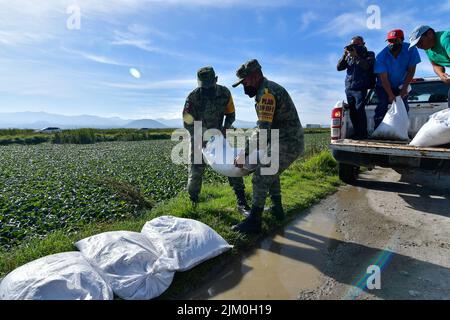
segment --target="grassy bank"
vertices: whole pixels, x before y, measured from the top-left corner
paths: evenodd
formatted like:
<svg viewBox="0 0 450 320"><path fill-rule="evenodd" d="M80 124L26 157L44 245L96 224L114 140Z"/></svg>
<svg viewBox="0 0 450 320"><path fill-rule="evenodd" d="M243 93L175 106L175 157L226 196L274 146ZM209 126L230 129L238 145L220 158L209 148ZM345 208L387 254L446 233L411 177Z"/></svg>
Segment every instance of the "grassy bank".
<svg viewBox="0 0 450 320"><path fill-rule="evenodd" d="M60 133L56 133L52 139L52 142L56 144L90 144L100 142L125 141L136 141L153 140L170 139L171 137L172 129L151 129L147 130L131 129L110 129L106 130L96 129L78 129L76 130L65 130Z"/></svg>
<svg viewBox="0 0 450 320"><path fill-rule="evenodd" d="M231 252L207 262L189 271L176 274L173 284L162 298L171 298L182 292L193 283L198 283L210 269L225 259L238 255L243 250L252 246L257 241L256 237L243 236L230 230L231 226L241 220L241 216L235 209L235 198L231 189L227 184L219 183L204 184L201 196L201 203L196 210L191 209L187 195L183 192L176 197L157 204L152 210L143 210L138 218L109 223L93 223L74 233L68 233L62 230L55 231L42 239L33 239L8 251L0 251L0 277L4 275L18 266L43 256L60 252L76 250L73 243L82 238L105 231L121 230L140 231L145 222L161 215L171 215L199 220L209 225L235 247ZM323 151L313 156L296 161L282 176L283 202L287 214L286 223L294 216L334 191L340 183L337 174L337 165L329 151ZM263 233L267 234L283 224L276 221L266 213L264 214ZM246 177L247 194L250 200L251 190L251 177Z"/></svg>
<svg viewBox="0 0 450 320"><path fill-rule="evenodd" d="M49 142L56 144L91 144L99 142L126 141L136 141L153 140L170 139L173 129L150 129L146 130L138 129L82 129L64 130L60 133L37 133L33 130L9 129L0 130L0 146L15 145L32 145Z"/></svg>

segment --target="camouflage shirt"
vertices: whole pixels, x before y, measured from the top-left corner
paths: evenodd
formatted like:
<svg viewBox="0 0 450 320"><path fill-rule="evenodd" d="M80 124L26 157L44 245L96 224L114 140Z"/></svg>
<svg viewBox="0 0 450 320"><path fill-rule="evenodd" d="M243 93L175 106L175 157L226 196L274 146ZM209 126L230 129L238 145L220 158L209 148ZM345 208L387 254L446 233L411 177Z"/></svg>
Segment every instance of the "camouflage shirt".
<svg viewBox="0 0 450 320"><path fill-rule="evenodd" d="M257 125L258 129L268 129L268 137L270 140L270 129L279 129L279 143L285 145L292 146L294 153L296 148L303 148L303 129L295 106L289 94L283 87L276 83L265 78L255 97L256 102L255 107L258 119ZM255 135L252 139L258 138Z"/></svg>
<svg viewBox="0 0 450 320"><path fill-rule="evenodd" d="M235 108L231 94L229 90L225 86L217 85L216 89L215 96L209 97L202 94L200 88L193 90L189 95L186 100L183 112L183 118L184 126L193 136L193 130L194 126L193 121L202 121L203 131L210 129L216 129L220 130L224 128L226 129L230 128L235 119ZM226 117L224 125L224 117Z"/></svg>

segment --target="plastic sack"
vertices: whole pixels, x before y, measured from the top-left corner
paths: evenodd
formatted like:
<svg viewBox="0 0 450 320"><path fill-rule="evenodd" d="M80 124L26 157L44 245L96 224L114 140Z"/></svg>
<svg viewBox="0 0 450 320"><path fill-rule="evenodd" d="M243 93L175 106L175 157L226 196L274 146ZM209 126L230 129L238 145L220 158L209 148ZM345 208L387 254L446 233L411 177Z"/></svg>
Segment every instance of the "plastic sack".
<svg viewBox="0 0 450 320"><path fill-rule="evenodd" d="M223 175L230 177L241 177L250 174L250 171L244 168L239 168L234 165L234 159L244 150L241 148L233 148L230 144L228 140L221 135L218 135L211 137L206 146L202 151L205 162L216 172Z"/></svg>
<svg viewBox="0 0 450 320"><path fill-rule="evenodd" d="M78 241L75 245L81 252L86 259L93 265L106 281L116 295L124 299L130 300L151 299L160 295L169 287L173 279L173 272L167 271L158 252L151 242L141 233L125 231L117 231L103 233Z"/></svg>
<svg viewBox="0 0 450 320"><path fill-rule="evenodd" d="M80 252L66 252L47 256L28 263L14 270L5 277L0 284L0 300L111 300L113 297L113 292L97 271L86 261Z"/></svg>
<svg viewBox="0 0 450 320"><path fill-rule="evenodd" d="M384 139L391 140L408 140L409 138L408 134L409 122L409 118L403 101L401 97L397 96L393 102L390 109L387 112L381 123L377 128L372 134L372 138Z"/></svg>
<svg viewBox="0 0 450 320"><path fill-rule="evenodd" d="M232 248L218 233L208 226L198 221L194 220L169 216L161 216L146 223L143 228L141 233L147 237L169 261L169 270L176 271L183 271L188 270L207 260L217 256L226 251Z"/></svg>
<svg viewBox="0 0 450 320"><path fill-rule="evenodd" d="M266 156L266 152L263 150L258 151L256 150L246 157L245 163L242 168L238 168L233 164L235 159L241 152L245 152L243 148L236 148L232 147L229 141L221 135L218 135L211 137L206 146L202 151L205 162L217 173L230 177L240 177L248 175L254 171L255 171L258 165L258 158L261 159Z"/></svg>
<svg viewBox="0 0 450 320"><path fill-rule="evenodd" d="M411 146L422 147L429 147L442 145L450 143L450 109L445 109L431 115L428 120L420 129L413 139L410 144Z"/></svg>

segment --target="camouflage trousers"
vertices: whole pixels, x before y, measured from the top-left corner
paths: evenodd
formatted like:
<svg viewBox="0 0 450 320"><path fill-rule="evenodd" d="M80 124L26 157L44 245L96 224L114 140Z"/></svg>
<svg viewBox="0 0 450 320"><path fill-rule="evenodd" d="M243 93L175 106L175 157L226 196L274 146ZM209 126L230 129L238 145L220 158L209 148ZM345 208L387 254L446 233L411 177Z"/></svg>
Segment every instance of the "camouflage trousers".
<svg viewBox="0 0 450 320"><path fill-rule="evenodd" d="M255 171L252 178L253 192L253 200L252 205L260 208L264 207L268 192L272 198L275 197L281 196L280 176L304 151L304 145L303 141L298 145L293 146L291 145L286 145L280 144L279 149L279 171L274 175L261 175L261 166Z"/></svg>
<svg viewBox="0 0 450 320"><path fill-rule="evenodd" d="M188 180L187 189L191 199L197 199L201 191L203 174L206 167L206 164L189 164L188 171ZM236 195L243 195L245 191L245 185L242 177L229 177L228 180L230 185L233 189Z"/></svg>

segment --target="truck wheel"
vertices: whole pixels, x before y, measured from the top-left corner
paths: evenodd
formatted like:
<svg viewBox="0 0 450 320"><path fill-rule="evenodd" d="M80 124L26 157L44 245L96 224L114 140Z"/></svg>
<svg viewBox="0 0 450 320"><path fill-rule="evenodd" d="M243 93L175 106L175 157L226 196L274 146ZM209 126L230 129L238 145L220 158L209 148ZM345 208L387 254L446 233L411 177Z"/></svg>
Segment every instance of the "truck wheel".
<svg viewBox="0 0 450 320"><path fill-rule="evenodd" d="M343 163L339 163L339 178L344 182L348 184L353 184L355 183L358 176L359 171L359 167L352 165Z"/></svg>

